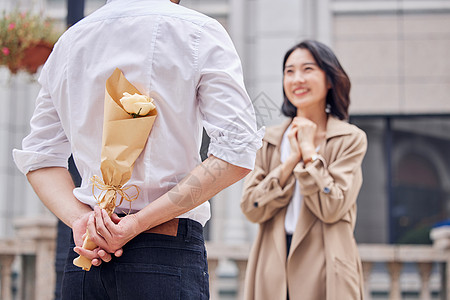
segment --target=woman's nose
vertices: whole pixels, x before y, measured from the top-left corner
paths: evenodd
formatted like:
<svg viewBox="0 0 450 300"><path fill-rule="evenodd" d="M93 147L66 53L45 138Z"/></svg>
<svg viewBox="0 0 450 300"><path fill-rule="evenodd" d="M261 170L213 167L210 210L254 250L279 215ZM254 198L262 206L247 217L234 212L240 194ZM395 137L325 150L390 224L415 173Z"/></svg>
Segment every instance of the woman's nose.
<svg viewBox="0 0 450 300"><path fill-rule="evenodd" d="M305 82L305 79L302 73L302 72L297 71L296 73L295 71L294 80L296 82Z"/></svg>

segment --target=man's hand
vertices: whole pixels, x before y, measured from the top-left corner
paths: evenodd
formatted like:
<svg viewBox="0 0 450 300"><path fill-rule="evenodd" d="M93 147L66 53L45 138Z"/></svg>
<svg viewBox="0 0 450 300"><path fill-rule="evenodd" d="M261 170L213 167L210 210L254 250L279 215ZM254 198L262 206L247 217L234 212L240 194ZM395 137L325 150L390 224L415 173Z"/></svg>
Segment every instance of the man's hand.
<svg viewBox="0 0 450 300"><path fill-rule="evenodd" d="M129 241L143 231L139 229L137 221L134 215L130 215L120 218L114 213L110 218L106 211L97 206L94 209L94 214L89 216L88 224L88 228L91 240L108 253L113 253L117 256L122 253L122 247Z"/></svg>
<svg viewBox="0 0 450 300"><path fill-rule="evenodd" d="M241 179L251 171L249 170L229 163L211 155L211 156L195 168L179 183L168 192L149 204L138 212L134 214L128 215L122 218L116 223L110 218L106 212L98 207L94 207L94 216L90 216L88 222L88 229L92 241L109 253L113 253L119 250L129 241L142 232L177 217L210 199L220 191Z"/></svg>
<svg viewBox="0 0 450 300"><path fill-rule="evenodd" d="M83 215L72 223L72 229L75 243L76 247L73 249L76 253L85 257L91 260L93 266L98 266L103 262L101 261L109 262L112 258L111 254L99 247L93 250L89 250L82 248L83 243L85 235L86 235L87 225L90 217L94 215L94 211L92 211ZM117 258L122 255L122 249L117 250L114 254ZM112 218L117 222L121 219L116 215Z"/></svg>
<svg viewBox="0 0 450 300"><path fill-rule="evenodd" d="M74 251L92 260L92 264L96 266L100 265L102 261L110 261L111 255L99 247L93 251L82 249L83 237L86 231L89 216L94 214L91 207L81 202L73 196L73 192L74 186L72 178L70 174L66 168L56 167L49 167L31 171L26 175L34 190L44 204L61 220L73 230L73 235L76 246ZM115 256L121 256L121 250L115 253Z"/></svg>

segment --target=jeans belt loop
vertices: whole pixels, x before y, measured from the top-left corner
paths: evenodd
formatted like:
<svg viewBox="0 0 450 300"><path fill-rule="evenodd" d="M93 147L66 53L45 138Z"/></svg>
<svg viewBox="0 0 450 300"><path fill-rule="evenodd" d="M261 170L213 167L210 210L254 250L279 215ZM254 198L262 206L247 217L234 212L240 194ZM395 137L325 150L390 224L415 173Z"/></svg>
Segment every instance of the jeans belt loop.
<svg viewBox="0 0 450 300"><path fill-rule="evenodd" d="M188 242L189 242L191 237L192 231L192 221L191 223L190 219L186 219L186 232L185 241Z"/></svg>

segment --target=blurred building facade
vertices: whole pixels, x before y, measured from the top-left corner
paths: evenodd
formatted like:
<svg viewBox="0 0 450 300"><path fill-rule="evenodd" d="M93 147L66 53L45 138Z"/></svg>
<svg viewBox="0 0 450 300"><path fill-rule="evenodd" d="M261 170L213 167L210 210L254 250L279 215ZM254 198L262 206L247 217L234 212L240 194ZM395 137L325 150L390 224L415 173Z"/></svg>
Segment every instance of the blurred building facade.
<svg viewBox="0 0 450 300"><path fill-rule="evenodd" d="M230 33L243 61L246 83L261 125L269 126L280 122L283 118L279 111L282 99L282 59L286 50L303 39L317 39L332 47L352 80L351 105L351 121L367 132L369 143L368 152L363 164L364 182L358 201L357 241L361 243L396 243L419 244L430 243L429 230L435 224L449 218L450 214L450 143L450 61L449 57L450 41L450 0L438 1L399 0L383 1L367 0L347 1L341 0L221 1L207 1L208 5L216 4L217 10L210 9L210 14L220 20ZM256 227L245 220L239 210L239 201L242 185L236 184L217 197L213 204L213 214L211 238L234 243L252 240ZM189 1L182 2L202 10L201 1Z"/></svg>
<svg viewBox="0 0 450 300"><path fill-rule="evenodd" d="M257 113L259 126L269 126L280 122L283 118L279 110L282 100L282 59L286 50L303 39L317 39L332 47L352 80L351 121L367 132L369 147L363 166L364 182L358 201L359 208L356 236L359 243L428 243L428 231L433 224L450 217L450 103L450 0L396 0L386 1L364 0L349 1L337 0L182 0L180 4L205 13L219 20L229 32L242 59L247 87ZM11 76L6 68L0 68L0 91L4 98L0 121L0 134L2 141L0 148L0 237L13 235L13 220L18 217L42 215L51 218L51 214L44 208L11 160L11 150L20 146L20 142L29 130L28 124L39 87L33 78L25 74ZM239 205L242 186L241 181L218 195L212 201L213 216L208 228L209 239L233 244L251 242L257 228L243 217ZM17 5L22 9L31 9L65 22L66 4L64 0L1 0L0 10L13 10ZM104 1L86 0L86 15L102 5Z"/></svg>

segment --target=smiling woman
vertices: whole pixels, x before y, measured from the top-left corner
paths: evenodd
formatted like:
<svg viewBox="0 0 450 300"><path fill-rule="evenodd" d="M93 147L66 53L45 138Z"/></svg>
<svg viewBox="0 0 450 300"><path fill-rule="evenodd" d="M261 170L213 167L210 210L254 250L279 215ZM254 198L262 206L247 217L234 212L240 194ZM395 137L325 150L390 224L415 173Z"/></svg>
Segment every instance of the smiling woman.
<svg viewBox="0 0 450 300"><path fill-rule="evenodd" d="M318 66L309 50L299 48L294 50L288 58L285 65L283 85L286 96L297 109L297 115L306 117L310 114L316 114L315 111L325 111L326 103L325 99L330 85L327 80L325 72Z"/></svg>
<svg viewBox="0 0 450 300"><path fill-rule="evenodd" d="M282 108L283 114L289 117L294 117L297 113L297 108L290 100L287 96L285 84L289 81L286 75L287 68L291 62L297 59L304 59L306 64L305 69L311 69L307 72L311 72L314 68L315 74L322 72L326 78L327 84L326 103L331 113L341 119L348 119L348 109L350 102L349 96L351 85L349 78L331 49L320 43L313 41L305 41L288 50L284 58L283 65L284 76L283 79L283 90L284 100Z"/></svg>
<svg viewBox="0 0 450 300"><path fill-rule="evenodd" d="M367 143L365 133L355 126L347 123L349 102L350 80L330 48L316 41L304 41L287 51L283 63L283 88L284 100L282 111L290 119L285 123L267 129L262 148L258 152L255 168L246 179L241 207L248 220L259 224L259 231L249 258L246 279L245 299L250 300L280 299L339 300L343 299L356 300L362 299L362 268L353 232L356 218L356 200L362 181L361 164L365 154Z"/></svg>

